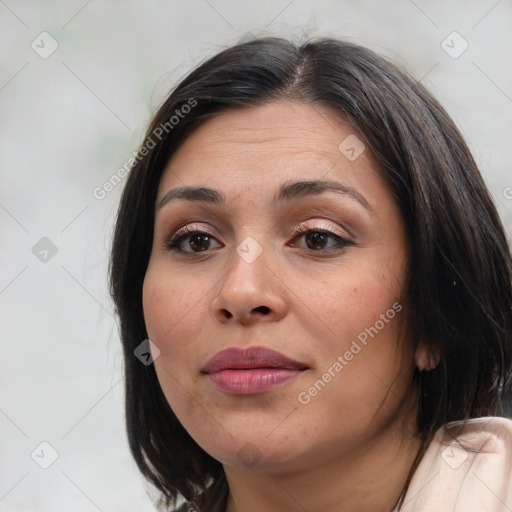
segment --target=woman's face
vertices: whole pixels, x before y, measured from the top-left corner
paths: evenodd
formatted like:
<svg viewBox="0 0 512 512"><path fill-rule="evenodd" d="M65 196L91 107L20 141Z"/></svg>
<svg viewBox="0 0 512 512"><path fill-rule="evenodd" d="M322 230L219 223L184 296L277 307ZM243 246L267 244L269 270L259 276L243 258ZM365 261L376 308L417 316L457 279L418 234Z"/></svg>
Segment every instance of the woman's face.
<svg viewBox="0 0 512 512"><path fill-rule="evenodd" d="M221 113L195 130L173 155L161 179L156 204L154 241L143 289L143 305L148 337L161 351L154 364L162 390L180 422L202 448L228 467L298 469L360 449L386 429L415 416L408 404L414 352L402 329L406 307L401 298L407 263L407 241L402 217L368 150L363 148L361 136L327 107L284 101ZM184 187L209 188L215 192L180 194L168 194ZM215 355L229 348L241 349L220 355L212 362ZM286 357L265 353L268 348Z"/></svg>

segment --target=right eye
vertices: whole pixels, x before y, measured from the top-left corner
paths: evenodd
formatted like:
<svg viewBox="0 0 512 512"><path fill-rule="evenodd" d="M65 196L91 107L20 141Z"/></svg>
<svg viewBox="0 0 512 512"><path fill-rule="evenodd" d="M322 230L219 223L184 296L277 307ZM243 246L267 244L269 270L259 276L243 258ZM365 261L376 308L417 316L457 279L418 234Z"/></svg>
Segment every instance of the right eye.
<svg viewBox="0 0 512 512"><path fill-rule="evenodd" d="M165 244L168 250L177 251L188 254L195 254L206 251L211 248L210 246L213 240L218 243L214 237L210 233L196 229L192 226L185 226L172 235L169 240ZM189 243L184 246L192 250L191 251L182 248L182 246L187 239Z"/></svg>

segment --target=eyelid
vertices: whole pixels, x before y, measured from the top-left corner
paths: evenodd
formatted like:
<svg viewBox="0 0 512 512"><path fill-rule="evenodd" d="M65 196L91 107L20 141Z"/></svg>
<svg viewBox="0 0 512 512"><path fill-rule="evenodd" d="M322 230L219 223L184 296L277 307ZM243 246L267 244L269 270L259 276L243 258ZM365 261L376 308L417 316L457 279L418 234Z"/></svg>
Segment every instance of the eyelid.
<svg viewBox="0 0 512 512"><path fill-rule="evenodd" d="M347 233L340 232L339 229L328 224L320 224L316 223L309 226L306 222L301 222L291 230L295 233L300 235L305 233L304 232L320 230L318 231L326 231L331 233L341 238L346 239L351 237L351 234L346 229Z"/></svg>
<svg viewBox="0 0 512 512"><path fill-rule="evenodd" d="M188 224L177 229L173 232L175 237L185 234L197 231L203 232L214 237L215 235L210 228L205 228L197 224Z"/></svg>

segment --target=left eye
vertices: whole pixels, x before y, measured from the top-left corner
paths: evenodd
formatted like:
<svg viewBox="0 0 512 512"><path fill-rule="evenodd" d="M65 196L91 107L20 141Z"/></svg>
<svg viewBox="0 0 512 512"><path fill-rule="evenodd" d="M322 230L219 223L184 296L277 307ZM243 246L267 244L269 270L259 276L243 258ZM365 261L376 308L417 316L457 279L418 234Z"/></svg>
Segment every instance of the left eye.
<svg viewBox="0 0 512 512"><path fill-rule="evenodd" d="M330 249L337 246L342 247L349 245L350 242L344 238L328 230L320 228L300 230L300 228L293 231L298 235L294 239L304 238L306 241L307 248L316 251L320 251ZM327 247L329 239L335 240L333 244Z"/></svg>

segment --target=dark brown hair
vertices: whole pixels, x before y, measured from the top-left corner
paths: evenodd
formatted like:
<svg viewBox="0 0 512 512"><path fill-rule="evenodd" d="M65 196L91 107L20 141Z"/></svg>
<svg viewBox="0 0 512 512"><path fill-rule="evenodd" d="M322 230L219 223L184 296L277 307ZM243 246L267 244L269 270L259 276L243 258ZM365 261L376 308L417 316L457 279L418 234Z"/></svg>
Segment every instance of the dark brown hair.
<svg viewBox="0 0 512 512"><path fill-rule="evenodd" d="M440 354L440 363L430 372L413 371L411 386L418 391L417 423L424 442L403 491L436 430L448 422L476 417L507 414L503 408L504 393L510 388L512 357L512 276L510 250L495 206L464 140L445 110L420 83L389 61L362 46L334 39L311 40L299 46L278 38L265 38L228 48L203 63L179 83L155 115L128 178L119 208L111 258L110 283L119 318L125 361L126 387L126 420L130 449L141 472L161 492L161 505L170 506L179 495L206 511L224 511L228 489L222 465L196 444L174 415L162 392L153 365L145 366L134 356L134 350L147 336L142 309L142 286L152 246L156 193L163 170L176 148L201 123L227 109L258 105L285 98L333 107L360 133L376 160L405 220L411 250L406 294L411 324L417 339Z"/></svg>

